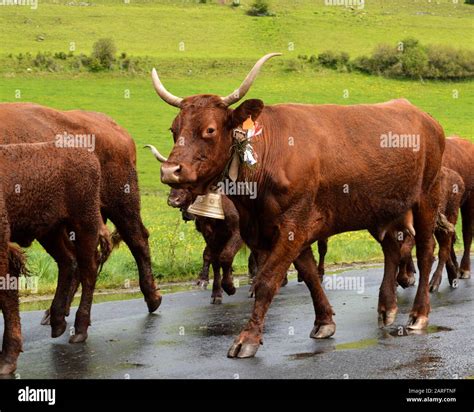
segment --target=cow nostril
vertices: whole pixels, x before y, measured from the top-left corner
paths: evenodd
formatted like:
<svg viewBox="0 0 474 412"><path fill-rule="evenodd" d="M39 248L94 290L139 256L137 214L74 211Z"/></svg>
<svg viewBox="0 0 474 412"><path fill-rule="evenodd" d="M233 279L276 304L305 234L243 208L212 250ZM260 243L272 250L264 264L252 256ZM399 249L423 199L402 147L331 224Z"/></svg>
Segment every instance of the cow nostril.
<svg viewBox="0 0 474 412"><path fill-rule="evenodd" d="M182 169L181 165L174 165L170 166L170 165L163 164L161 168L162 182L165 183L178 183L179 181L179 175Z"/></svg>

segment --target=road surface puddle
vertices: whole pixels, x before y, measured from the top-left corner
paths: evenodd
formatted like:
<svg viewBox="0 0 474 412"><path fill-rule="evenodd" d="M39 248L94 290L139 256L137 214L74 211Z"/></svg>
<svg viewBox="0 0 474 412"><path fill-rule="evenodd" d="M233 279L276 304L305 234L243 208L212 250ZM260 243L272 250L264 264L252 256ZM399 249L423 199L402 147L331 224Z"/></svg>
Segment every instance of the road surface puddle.
<svg viewBox="0 0 474 412"><path fill-rule="evenodd" d="M374 338L370 339L364 339L357 341L339 344L336 345L336 350L352 350L365 349L371 347L372 347L378 344L378 339Z"/></svg>

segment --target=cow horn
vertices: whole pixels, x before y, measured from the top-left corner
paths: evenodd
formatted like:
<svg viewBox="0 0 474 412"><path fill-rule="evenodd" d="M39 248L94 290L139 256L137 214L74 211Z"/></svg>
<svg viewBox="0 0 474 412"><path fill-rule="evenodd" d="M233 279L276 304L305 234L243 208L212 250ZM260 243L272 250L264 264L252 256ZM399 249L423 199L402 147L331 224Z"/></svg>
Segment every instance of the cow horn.
<svg viewBox="0 0 474 412"><path fill-rule="evenodd" d="M149 148L156 159L160 162L166 162L167 160L167 158L162 155L153 145L152 145L149 144L144 146L145 148Z"/></svg>
<svg viewBox="0 0 474 412"><path fill-rule="evenodd" d="M173 106L180 108L181 106L182 98L175 96L166 90L159 78L157 72L155 68L153 68L152 73L152 79L154 87L157 93L164 101Z"/></svg>
<svg viewBox="0 0 474 412"><path fill-rule="evenodd" d="M227 107L237 102L243 98L248 91L252 85L261 68L266 61L273 57L282 55L279 53L271 53L264 56L258 60L252 69L248 74L242 83L239 88L229 95L225 97L221 97L223 102Z"/></svg>

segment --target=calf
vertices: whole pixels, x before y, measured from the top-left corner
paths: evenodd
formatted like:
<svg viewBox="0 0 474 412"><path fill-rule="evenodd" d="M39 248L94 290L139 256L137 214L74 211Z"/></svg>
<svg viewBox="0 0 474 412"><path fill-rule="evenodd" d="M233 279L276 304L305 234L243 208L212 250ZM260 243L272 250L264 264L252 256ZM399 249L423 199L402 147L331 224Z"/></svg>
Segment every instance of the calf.
<svg viewBox="0 0 474 412"><path fill-rule="evenodd" d="M196 229L202 234L206 244L203 254L203 267L197 282L198 286L205 288L209 282L209 266L213 267L214 278L211 299L211 304L218 304L222 303L222 289L229 295L234 295L236 290L233 283L232 270L232 265L234 257L241 248L243 244L239 229L239 218L238 213L232 203L226 196L222 196L222 205L224 212L225 220L216 219L193 215L186 211L191 202L191 197L190 193L184 190L176 190L172 189L168 198L168 204L173 207L177 207L182 209L183 219L195 221ZM222 268L222 281L220 272Z"/></svg>
<svg viewBox="0 0 474 412"><path fill-rule="evenodd" d="M0 145L0 218L1 222L0 245L0 277L9 278L6 262L8 242L15 242L24 247L28 247L36 239L43 245L48 253L58 262L69 262L73 259L77 264L77 269L82 287L82 295L75 321L75 333L70 338L71 343L83 342L87 337L93 294L96 282L98 265L102 259L97 250L99 243L109 253L111 245L100 212L100 165L96 156L83 149L59 148L51 143ZM21 350L21 335L18 300L18 290L14 291L0 291L0 301L5 321L4 342L0 364L0 374L11 374L16 368L16 361ZM63 334L66 328L65 318L68 293L71 289L72 273L67 265L60 265L61 269L58 274L58 287L51 308L51 323L52 337L57 337ZM66 234L73 247L64 244Z"/></svg>
<svg viewBox="0 0 474 412"><path fill-rule="evenodd" d="M209 269L212 265L214 276L211 300L211 304L222 304L222 289L229 295L235 294L232 275L232 264L235 257L244 244L240 235L239 216L235 207L227 196L222 195L222 206L225 219L223 220L204 217L195 215L187 211L192 199L191 193L183 189L171 189L168 199L168 206L181 209L183 220L187 221L194 220L197 230L202 234L206 244L203 254L203 266L196 284L202 288L206 288L209 282ZM255 253L251 252L248 259L248 268L251 285L249 292L249 298L254 296L254 283L258 267ZM161 157L156 155L157 151L153 145L147 145L159 161ZM281 286L285 286L289 282L285 276ZM224 270L221 282L220 269Z"/></svg>

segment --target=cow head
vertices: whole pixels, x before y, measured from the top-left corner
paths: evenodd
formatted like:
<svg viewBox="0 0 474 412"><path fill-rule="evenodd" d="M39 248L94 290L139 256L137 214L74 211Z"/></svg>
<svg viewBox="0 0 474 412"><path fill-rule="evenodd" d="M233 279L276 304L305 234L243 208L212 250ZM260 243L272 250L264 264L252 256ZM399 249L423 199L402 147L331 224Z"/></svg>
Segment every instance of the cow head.
<svg viewBox="0 0 474 412"><path fill-rule="evenodd" d="M261 100L253 99L244 101L235 110L228 107L243 98L250 88L263 64L269 59L280 54L272 53L265 56L258 60L239 88L226 97L208 94L203 94L182 98L173 95L167 91L161 82L155 69L152 72L153 85L158 95L167 103L180 109L179 113L174 120L170 129L173 135L174 146L168 158L161 155L153 146L149 145L156 158L162 163L161 170L161 181L176 189L184 189L190 192L193 200L198 195L205 194L210 186L216 182L222 174L232 155L231 150L233 140L232 133L233 129L239 126L250 116L253 120L257 119L263 109L264 104Z"/></svg>
<svg viewBox="0 0 474 412"><path fill-rule="evenodd" d="M195 216L187 211L192 202L192 197L191 193L187 190L183 189L174 189L172 188L169 194L167 204L174 208L179 208L181 211L183 220L186 222L195 219Z"/></svg>

